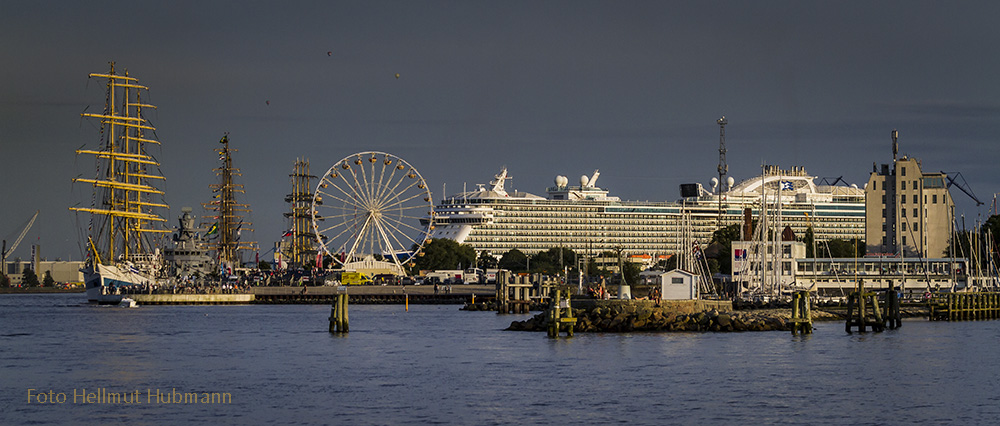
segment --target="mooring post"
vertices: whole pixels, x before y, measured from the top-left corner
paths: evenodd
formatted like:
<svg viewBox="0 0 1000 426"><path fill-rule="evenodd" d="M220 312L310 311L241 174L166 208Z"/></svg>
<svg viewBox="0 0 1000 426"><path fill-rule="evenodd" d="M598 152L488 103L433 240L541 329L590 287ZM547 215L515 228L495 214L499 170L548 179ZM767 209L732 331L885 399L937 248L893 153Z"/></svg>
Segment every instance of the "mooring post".
<svg viewBox="0 0 1000 426"><path fill-rule="evenodd" d="M342 287L338 291L344 291L344 293L338 293L335 295L330 321L329 331L332 332L345 333L349 331L348 306L348 296L346 293L346 288Z"/></svg>
<svg viewBox="0 0 1000 426"><path fill-rule="evenodd" d="M848 297L847 318L845 327L845 331L849 333L852 331L851 328L853 324L853 317L857 296L856 292L852 292Z"/></svg>
<svg viewBox="0 0 1000 426"><path fill-rule="evenodd" d="M889 329L895 329L902 326L901 325L900 304L898 294L894 285L890 283L888 291L887 289L885 307L885 319L887 320Z"/></svg>
<svg viewBox="0 0 1000 426"><path fill-rule="evenodd" d="M551 303L550 303L552 307L551 312L550 337L558 337L560 330L560 325L559 321L560 317L560 310L559 305L560 299L560 295L557 291L556 296L551 299Z"/></svg>
<svg viewBox="0 0 1000 426"><path fill-rule="evenodd" d="M571 291L567 288L564 289L566 296L565 300L564 300L566 312L564 313L566 314L563 321L567 323L567 337L573 337L576 320L574 316L573 317L571 298Z"/></svg>
<svg viewBox="0 0 1000 426"><path fill-rule="evenodd" d="M792 321L792 335L797 334L800 330L802 334L807 334L812 332L812 325L810 307L810 303L808 295L808 291L797 291L793 293L792 310L791 323Z"/></svg>
<svg viewBox="0 0 1000 426"><path fill-rule="evenodd" d="M496 288L496 293L495 298L497 306L497 314L505 314L509 313L508 299L509 295L509 291L507 285L510 277L508 272L510 271L502 270L497 273Z"/></svg>

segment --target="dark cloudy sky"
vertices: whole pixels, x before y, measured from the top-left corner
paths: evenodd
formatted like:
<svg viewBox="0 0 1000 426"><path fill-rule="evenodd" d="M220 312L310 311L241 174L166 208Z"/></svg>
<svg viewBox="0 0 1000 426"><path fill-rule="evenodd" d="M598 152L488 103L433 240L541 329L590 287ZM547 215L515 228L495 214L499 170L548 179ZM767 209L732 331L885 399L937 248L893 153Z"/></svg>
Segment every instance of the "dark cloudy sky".
<svg viewBox="0 0 1000 426"><path fill-rule="evenodd" d="M0 201L0 234L11 241L36 208L42 214L16 255L27 259L30 241L41 243L44 257L81 259L78 224L66 207L89 200L89 189L69 183L76 175L92 176L93 159L74 156L80 145L97 148L97 127L78 116L86 108L103 107L103 87L86 74L107 71L110 60L151 88L151 101L160 108L151 118L163 143L160 158L173 227L182 207L209 201L218 138L228 131L256 225L256 238L266 250L286 227L284 197L290 190L289 174L297 157L308 158L316 175L359 151L385 151L401 157L419 169L438 199L445 184L449 193L486 181L506 164L517 189L541 194L557 174L574 177L601 169L600 185L628 200L675 200L682 182L707 182L717 172L718 117L726 115L729 171L738 181L756 174L762 163L804 167L812 174L864 185L873 163L891 161L890 130L899 129L901 152L920 158L926 171L962 172L976 194L988 204L1000 189L997 178L1000 77L1000 2L624 1L413 1L221 2L0 1ZM969 223L988 212L952 190Z"/></svg>

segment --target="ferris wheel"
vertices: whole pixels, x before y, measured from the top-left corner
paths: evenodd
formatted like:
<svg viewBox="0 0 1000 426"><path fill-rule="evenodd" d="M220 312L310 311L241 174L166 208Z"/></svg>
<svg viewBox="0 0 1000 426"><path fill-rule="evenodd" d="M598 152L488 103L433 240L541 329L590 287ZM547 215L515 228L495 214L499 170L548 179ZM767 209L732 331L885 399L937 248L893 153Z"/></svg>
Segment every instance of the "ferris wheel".
<svg viewBox="0 0 1000 426"><path fill-rule="evenodd" d="M391 154L369 151L351 155L337 162L320 178L313 196L311 213L313 229L318 239L320 250L330 255L343 266L359 262L382 263L401 274L404 266L417 254L428 239L432 228L433 207L431 194L426 183L417 170L404 160Z"/></svg>

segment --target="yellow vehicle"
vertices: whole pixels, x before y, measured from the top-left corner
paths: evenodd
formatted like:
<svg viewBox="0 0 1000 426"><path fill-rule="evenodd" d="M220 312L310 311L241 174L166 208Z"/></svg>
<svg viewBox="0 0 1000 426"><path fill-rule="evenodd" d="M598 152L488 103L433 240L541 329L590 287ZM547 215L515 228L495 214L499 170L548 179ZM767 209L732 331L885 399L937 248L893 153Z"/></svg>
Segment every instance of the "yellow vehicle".
<svg viewBox="0 0 1000 426"><path fill-rule="evenodd" d="M368 285L372 284L372 280L369 277L362 273L356 272L343 272L341 275L341 285Z"/></svg>

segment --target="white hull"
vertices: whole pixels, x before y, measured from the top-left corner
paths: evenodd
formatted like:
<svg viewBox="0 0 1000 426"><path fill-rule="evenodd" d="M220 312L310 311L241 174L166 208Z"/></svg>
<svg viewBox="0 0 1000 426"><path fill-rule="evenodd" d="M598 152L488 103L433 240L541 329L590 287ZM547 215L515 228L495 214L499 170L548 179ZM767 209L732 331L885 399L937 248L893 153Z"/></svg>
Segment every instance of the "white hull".
<svg viewBox="0 0 1000 426"><path fill-rule="evenodd" d="M143 285L150 285L156 282L153 278L141 273L131 271L122 267L106 265L96 265L93 269L89 267L84 269L85 285L89 302L104 304L119 304L122 298L120 288L125 287Z"/></svg>

